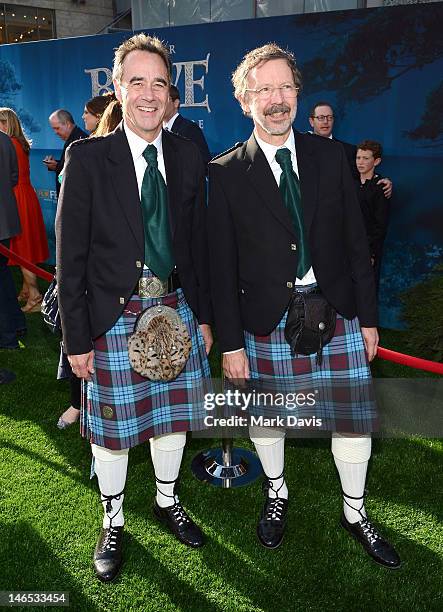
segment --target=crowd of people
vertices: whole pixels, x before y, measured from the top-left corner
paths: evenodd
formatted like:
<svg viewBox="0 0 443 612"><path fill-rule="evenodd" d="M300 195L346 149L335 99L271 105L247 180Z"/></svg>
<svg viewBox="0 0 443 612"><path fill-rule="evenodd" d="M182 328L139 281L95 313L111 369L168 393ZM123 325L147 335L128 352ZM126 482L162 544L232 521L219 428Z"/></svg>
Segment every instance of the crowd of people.
<svg viewBox="0 0 443 612"><path fill-rule="evenodd" d="M61 159L45 158L46 167L55 173L59 195L56 223L57 277L62 336L60 376L71 378L71 405L57 423L63 429L80 419L81 433L90 443L103 509L103 522L94 554L95 575L103 582L113 581L122 567L123 511L129 448L149 441L155 476L154 516L183 544L197 548L205 543L204 533L184 509L175 489L188 432L205 428L200 417L202 394L211 378L207 356L213 344L212 327L216 329L225 377L237 386L265 384L275 389L317 388L327 398L338 385L341 399L320 401L315 412L332 438L331 448L343 495L341 525L377 563L393 570L400 566L399 555L368 518L364 503L366 472L371 453L371 435L378 423L369 364L378 350L376 293L393 183L374 173L382 158L381 144L367 139L355 146L333 138L334 112L327 102L316 103L309 116L313 134L293 130L302 78L291 53L271 43L247 53L233 74L234 95L244 114L252 119L254 129L248 140L211 159L202 130L179 114L179 92L171 83L171 61L167 50L157 38L138 34L116 48L113 70L114 94L92 98L86 103L83 116L88 135L77 127L70 112L60 108L49 116L50 127L65 142ZM4 118L17 115L10 109L0 109L0 162L9 182L2 188L0 226L2 243L21 248L17 236L32 234L31 262L45 261L47 250L38 203L29 181L29 144L17 122ZM270 549L280 546L286 530L289 490L284 474L285 428L252 424L248 431L265 472L264 503L256 528L260 544ZM10 305L8 324L0 329L0 348L16 348L17 333L26 329L23 313L35 311L41 299L36 282L24 270L21 296L28 301L22 311ZM296 316L300 302L313 320L318 312L327 313L329 324L320 319L309 344L307 320L296 320L302 332L288 339L288 321ZM16 294L4 258L0 253L0 276L16 304Z"/></svg>

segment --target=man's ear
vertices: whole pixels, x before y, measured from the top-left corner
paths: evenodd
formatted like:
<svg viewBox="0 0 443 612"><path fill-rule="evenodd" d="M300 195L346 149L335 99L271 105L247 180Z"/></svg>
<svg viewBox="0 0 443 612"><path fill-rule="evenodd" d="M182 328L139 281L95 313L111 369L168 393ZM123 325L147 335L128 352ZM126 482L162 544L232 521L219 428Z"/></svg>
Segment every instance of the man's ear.
<svg viewBox="0 0 443 612"><path fill-rule="evenodd" d="M119 83L117 80L113 80L113 83L116 97L119 102L122 103L122 97L121 88Z"/></svg>
<svg viewBox="0 0 443 612"><path fill-rule="evenodd" d="M180 104L180 100L178 98L173 101L173 105L176 113L177 112L178 112Z"/></svg>
<svg viewBox="0 0 443 612"><path fill-rule="evenodd" d="M247 99L248 97L247 93L245 91L245 94L239 95L237 98L244 114L248 116L250 115L250 106Z"/></svg>
<svg viewBox="0 0 443 612"><path fill-rule="evenodd" d="M374 161L374 167L379 165L381 162L381 158L376 158Z"/></svg>
<svg viewBox="0 0 443 612"><path fill-rule="evenodd" d="M314 122L312 117L309 117L309 123L312 128L314 128Z"/></svg>

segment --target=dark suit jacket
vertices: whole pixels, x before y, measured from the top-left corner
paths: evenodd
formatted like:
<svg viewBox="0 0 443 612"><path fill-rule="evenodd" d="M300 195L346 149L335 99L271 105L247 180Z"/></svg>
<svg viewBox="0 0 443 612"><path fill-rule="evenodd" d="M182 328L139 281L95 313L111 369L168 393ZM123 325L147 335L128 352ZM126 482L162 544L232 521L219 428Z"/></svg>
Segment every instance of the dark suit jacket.
<svg viewBox="0 0 443 612"><path fill-rule="evenodd" d="M18 181L18 167L16 153L10 137L0 131L0 240L4 240L20 234L21 228L15 196L13 190Z"/></svg>
<svg viewBox="0 0 443 612"><path fill-rule="evenodd" d="M339 143L343 146L353 177L359 180L359 173L356 164L356 159L357 149L356 145L351 144L332 137L332 140Z"/></svg>
<svg viewBox="0 0 443 612"><path fill-rule="evenodd" d="M59 175L62 171L65 163L65 157L66 151L69 145L74 142L78 140L88 138L88 136L82 129L75 125L68 139L65 141L60 160L57 161L56 172L56 185L57 195L59 195L60 189L60 184L58 179Z"/></svg>
<svg viewBox="0 0 443 612"><path fill-rule="evenodd" d="M200 127L195 123L187 119L179 114L175 120L170 130L175 133L183 136L194 142L199 148L205 165L209 163L211 156L204 134Z"/></svg>
<svg viewBox="0 0 443 612"><path fill-rule="evenodd" d="M252 135L248 141L209 163L209 203L208 214L212 297L218 338L223 352L244 347L244 330L260 335L268 335L279 323L289 303L297 266L296 237L289 213L282 200L279 189L265 156ZM354 185L342 147L328 139L296 132L295 138L305 224L310 246L312 264L318 284L329 302L346 318L359 317L362 326L377 325L375 290L364 225Z"/></svg>
<svg viewBox="0 0 443 612"><path fill-rule="evenodd" d="M64 343L67 354L82 354L91 350L93 340L107 331L115 324L132 294L142 271L144 259L144 233L141 206L132 156L122 123L116 130L106 137L83 140L73 144L67 151L64 175L56 219L58 292ZM204 168L198 149L193 143L176 135L163 131L163 151L166 170L169 212L175 260L185 297L201 324L210 322L210 308L207 247L205 228L206 216Z"/></svg>

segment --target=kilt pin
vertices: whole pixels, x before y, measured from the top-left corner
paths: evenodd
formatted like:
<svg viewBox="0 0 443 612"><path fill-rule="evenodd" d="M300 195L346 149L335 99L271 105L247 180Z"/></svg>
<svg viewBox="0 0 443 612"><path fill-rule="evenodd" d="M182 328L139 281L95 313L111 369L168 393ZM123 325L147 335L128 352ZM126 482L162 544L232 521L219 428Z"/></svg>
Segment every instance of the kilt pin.
<svg viewBox="0 0 443 612"><path fill-rule="evenodd" d="M120 450L133 447L157 435L185 431L196 431L204 428L205 411L203 406L204 394L209 386L210 369L200 329L181 289L161 298L143 298L133 295L119 318L112 328L94 341L95 371L91 382L87 383L87 400L81 414L81 434L92 443L113 450ZM133 331L137 316L144 310L159 304L165 305L177 310L186 326L192 342L192 349L185 367L176 379L168 382L148 380L134 371L129 362L127 346L128 340ZM143 277L150 277L153 273L148 269L144 269Z"/></svg>

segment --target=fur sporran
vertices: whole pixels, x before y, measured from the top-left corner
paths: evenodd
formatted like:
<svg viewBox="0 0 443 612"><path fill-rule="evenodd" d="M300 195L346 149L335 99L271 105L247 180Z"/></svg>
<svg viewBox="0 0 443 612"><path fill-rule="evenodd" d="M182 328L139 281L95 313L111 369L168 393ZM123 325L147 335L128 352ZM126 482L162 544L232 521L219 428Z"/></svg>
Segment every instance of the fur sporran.
<svg viewBox="0 0 443 612"><path fill-rule="evenodd" d="M192 342L186 327L178 313L169 306L159 305L145 310L138 317L134 327L134 332L128 340L128 351L130 364L137 373L153 381L170 381L176 378L184 368L188 359L192 346Z"/></svg>

